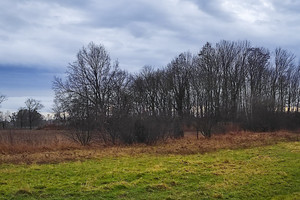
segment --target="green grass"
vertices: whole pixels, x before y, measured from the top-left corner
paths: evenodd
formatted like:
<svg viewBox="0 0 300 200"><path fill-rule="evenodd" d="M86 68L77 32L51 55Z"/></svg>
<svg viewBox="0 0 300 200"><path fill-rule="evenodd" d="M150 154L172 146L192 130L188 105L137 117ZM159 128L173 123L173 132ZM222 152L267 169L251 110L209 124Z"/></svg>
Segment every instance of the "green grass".
<svg viewBox="0 0 300 200"><path fill-rule="evenodd" d="M161 155L157 156L144 154L140 154L136 156L108 157L84 161L68 162L56 164L28 165L18 165L8 164L0 165L0 199L170 199L279 199L300 199L300 142L286 142L275 145L238 150L223 150L211 153L188 155Z"/></svg>

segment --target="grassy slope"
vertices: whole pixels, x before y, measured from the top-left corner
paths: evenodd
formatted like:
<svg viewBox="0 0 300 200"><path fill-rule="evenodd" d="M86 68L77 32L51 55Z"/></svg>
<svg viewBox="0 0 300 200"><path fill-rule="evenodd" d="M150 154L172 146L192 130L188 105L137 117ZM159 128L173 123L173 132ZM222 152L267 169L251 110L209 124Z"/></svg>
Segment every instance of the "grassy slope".
<svg viewBox="0 0 300 200"><path fill-rule="evenodd" d="M150 155L145 153L134 156L125 156L117 157L109 156L102 158L83 161L67 162L57 164L27 165L20 165L4 164L0 165L0 199L128 199L273 199L299 199L300 195L300 142L283 142L275 145L238 150L221 150L213 153L186 155Z"/></svg>

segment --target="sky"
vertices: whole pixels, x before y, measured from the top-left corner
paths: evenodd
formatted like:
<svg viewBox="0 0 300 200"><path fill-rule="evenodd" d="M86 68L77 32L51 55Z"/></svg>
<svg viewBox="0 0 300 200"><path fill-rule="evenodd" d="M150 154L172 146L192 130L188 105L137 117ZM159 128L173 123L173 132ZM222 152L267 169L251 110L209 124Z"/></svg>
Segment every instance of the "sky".
<svg viewBox="0 0 300 200"><path fill-rule="evenodd" d="M33 98L41 101L44 106L42 112L47 113L52 111L54 93L52 89L52 82L55 76L63 77L69 63L75 62L77 51L91 42L104 45L113 60L118 60L121 68L133 72L138 72L144 65L150 65L156 68L165 66L176 56L182 52L189 51L196 54L206 42L216 43L222 40L249 40L253 46L266 47L272 51L278 46L293 52L299 59L300 53L300 0L213 0L115 0L111 1L101 0L0 0L0 94L7 95L7 100L0 105L0 111L4 112L8 111L13 112L26 105L24 103L27 98Z"/></svg>

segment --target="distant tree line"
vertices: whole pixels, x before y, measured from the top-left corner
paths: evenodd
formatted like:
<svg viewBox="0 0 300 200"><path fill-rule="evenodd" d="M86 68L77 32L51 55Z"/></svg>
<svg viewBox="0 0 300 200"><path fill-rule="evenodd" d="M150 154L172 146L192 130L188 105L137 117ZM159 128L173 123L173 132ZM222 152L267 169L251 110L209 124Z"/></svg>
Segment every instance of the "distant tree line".
<svg viewBox="0 0 300 200"><path fill-rule="evenodd" d="M40 102L40 101L30 98L25 101L25 107L22 107L18 109L18 111L11 114L8 112L4 114L0 111L0 129L7 129L8 127L19 128L24 129L22 128L27 128L31 129L35 127L37 127L41 125L43 121L43 116L38 111L44 107ZM5 99L6 101L6 98L3 94L2 97L2 99L0 94L0 105Z"/></svg>
<svg viewBox="0 0 300 200"><path fill-rule="evenodd" d="M175 57L165 68L157 69L147 65L137 74L132 74L120 69L117 61L113 62L103 45L90 44L79 51L75 62L69 64L65 80L56 77L53 83L53 88L55 92L55 106L56 118L69 126L72 130L72 138L84 145L89 144L96 135L104 141L112 143L131 143L140 142L149 144L171 137L183 137L183 127L190 127L207 137L211 136L212 129L221 123L232 122L237 123L245 129L256 131L270 131L282 128L297 128L300 124L299 106L300 98L300 68L295 59L295 55L285 49L277 48L272 54L268 49L261 47L252 47L248 41L227 41L223 40L213 45L207 42L195 56L189 52L182 53Z"/></svg>

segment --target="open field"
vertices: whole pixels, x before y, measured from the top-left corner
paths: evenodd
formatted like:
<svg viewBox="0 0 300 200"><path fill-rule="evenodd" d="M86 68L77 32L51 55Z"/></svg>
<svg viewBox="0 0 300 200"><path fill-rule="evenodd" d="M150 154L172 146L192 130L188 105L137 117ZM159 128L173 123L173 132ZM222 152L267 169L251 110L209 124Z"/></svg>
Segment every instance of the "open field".
<svg viewBox="0 0 300 200"><path fill-rule="evenodd" d="M170 199L289 199L298 200L300 196L300 150L299 133L282 132L266 133L236 132L216 135L209 139L201 138L197 140L194 133L187 133L183 139L176 140L172 139L150 146L143 145L119 146L92 145L88 147L81 147L68 140L61 131L36 131L6 132L2 131L0 138L0 199Z"/></svg>
<svg viewBox="0 0 300 200"><path fill-rule="evenodd" d="M202 154L198 153L185 155L167 154L156 155L144 153L133 155L125 155L117 157L111 155L87 160L56 163L57 164L0 164L0 199L279 199L299 199L300 193L300 142L281 142L277 144L246 149L224 150Z"/></svg>

